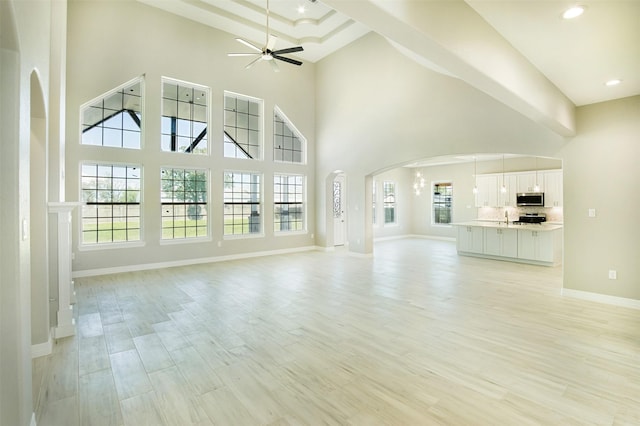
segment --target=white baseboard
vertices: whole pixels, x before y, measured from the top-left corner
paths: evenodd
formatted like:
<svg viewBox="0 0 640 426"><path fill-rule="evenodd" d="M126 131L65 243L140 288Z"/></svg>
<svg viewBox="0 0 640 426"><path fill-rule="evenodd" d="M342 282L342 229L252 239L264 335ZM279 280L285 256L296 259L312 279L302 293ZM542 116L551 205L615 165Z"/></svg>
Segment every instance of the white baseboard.
<svg viewBox="0 0 640 426"><path fill-rule="evenodd" d="M562 288L561 294L564 296L601 303L612 305L640 310L640 300L607 295L602 294L570 289Z"/></svg>
<svg viewBox="0 0 640 426"><path fill-rule="evenodd" d="M73 271L72 276L74 278L97 276L117 273L141 271L181 266L186 266L198 264L210 263L259 257L317 250L322 248L315 246L308 246L295 248L246 253L231 255L203 258L182 260L178 261L143 264L139 264L108 268L102 268L78 271Z"/></svg>
<svg viewBox="0 0 640 426"><path fill-rule="evenodd" d="M32 359L37 358L42 356L46 356L52 353L53 343L51 329L47 341L39 344L31 345L31 353Z"/></svg>

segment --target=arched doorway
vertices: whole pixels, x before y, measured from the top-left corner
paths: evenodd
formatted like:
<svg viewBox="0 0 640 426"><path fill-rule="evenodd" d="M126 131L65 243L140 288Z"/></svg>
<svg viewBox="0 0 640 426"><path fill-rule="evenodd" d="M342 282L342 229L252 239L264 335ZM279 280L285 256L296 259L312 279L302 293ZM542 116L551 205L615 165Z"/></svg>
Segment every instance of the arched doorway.
<svg viewBox="0 0 640 426"><path fill-rule="evenodd" d="M48 199L47 194L48 183L47 176L47 156L46 107L38 73L34 70L31 74L30 81L30 133L29 156L30 163L29 198L29 211L30 217L29 226L30 262L31 302L31 336L32 348L35 356L49 354L51 345L50 334L50 322L48 264L48 244L47 240L48 230L47 222L48 214L47 203Z"/></svg>
<svg viewBox="0 0 640 426"><path fill-rule="evenodd" d="M347 244L347 236L346 232L347 226L346 217L346 178L344 173L339 173L333 178L332 193L332 209L334 246L343 246Z"/></svg>

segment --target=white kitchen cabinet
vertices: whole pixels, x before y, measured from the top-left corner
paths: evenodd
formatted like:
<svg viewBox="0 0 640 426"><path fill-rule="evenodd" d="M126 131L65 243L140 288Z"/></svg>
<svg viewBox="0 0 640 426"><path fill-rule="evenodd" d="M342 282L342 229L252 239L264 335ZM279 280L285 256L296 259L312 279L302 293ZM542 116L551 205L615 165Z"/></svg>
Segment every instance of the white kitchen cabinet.
<svg viewBox="0 0 640 426"><path fill-rule="evenodd" d="M517 173L517 193L530 193L535 192L536 185L540 188L541 192L544 187L544 176L542 172L538 172L536 177L536 171L532 172Z"/></svg>
<svg viewBox="0 0 640 426"><path fill-rule="evenodd" d="M517 180L517 175L513 174L505 174L504 176L500 175L497 177L498 183L497 187L498 207L516 207ZM500 190L503 184L503 180L506 191L504 193Z"/></svg>
<svg viewBox="0 0 640 426"><path fill-rule="evenodd" d="M490 175L480 175L476 177L476 184L478 190L476 194L476 207L494 207L498 206L498 199L497 195L498 187L498 176L494 174Z"/></svg>
<svg viewBox="0 0 640 426"><path fill-rule="evenodd" d="M483 242L484 238L483 228L474 226L458 226L457 249L459 252L482 253L484 244Z"/></svg>
<svg viewBox="0 0 640 426"><path fill-rule="evenodd" d="M561 170L545 171L544 174L544 181L545 203L545 207L563 207L563 176Z"/></svg>
<svg viewBox="0 0 640 426"><path fill-rule="evenodd" d="M515 258L518 257L518 230L514 229L488 227L484 229L484 254L494 256L511 257Z"/></svg>
<svg viewBox="0 0 640 426"><path fill-rule="evenodd" d="M561 245L562 243L561 230L547 231L525 230L518 230L518 258L523 259L556 264L560 262L561 258Z"/></svg>

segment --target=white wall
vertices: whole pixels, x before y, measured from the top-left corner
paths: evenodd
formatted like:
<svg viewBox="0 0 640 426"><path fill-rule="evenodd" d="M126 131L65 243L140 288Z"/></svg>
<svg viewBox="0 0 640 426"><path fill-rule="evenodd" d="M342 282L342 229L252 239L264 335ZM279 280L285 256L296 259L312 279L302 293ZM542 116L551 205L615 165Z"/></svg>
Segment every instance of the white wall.
<svg viewBox="0 0 640 426"><path fill-rule="evenodd" d="M640 170L638 163L640 156L640 96L628 98L581 107L577 111L578 135L560 152L564 161L564 211L565 223L564 288L640 300L640 265L638 261L640 253L640 228L638 224L640 208ZM618 279L614 281L608 279L608 270L616 270ZM589 208L596 208L596 218L587 217Z"/></svg>
<svg viewBox="0 0 640 426"><path fill-rule="evenodd" d="M531 122L462 82L427 70L394 52L380 36L371 33L317 64L317 172L319 181L332 170L341 169L354 178L350 194L363 194L349 199L356 206L363 203L368 189L358 177L395 167L418 159L450 154L497 153L513 153L562 159L564 174L564 284L566 288L640 300L639 267L636 259L640 249L640 233L635 225L640 207L638 160L640 156L640 96L578 108L578 134L573 138L563 138ZM368 252L365 237L371 223L356 209L350 207L349 250ZM318 187L318 232L320 245L325 242L325 187ZM618 270L618 281L608 280L607 275L609 269ZM587 218L588 208L597 208L597 218Z"/></svg>
<svg viewBox="0 0 640 426"><path fill-rule="evenodd" d="M350 196L349 237L351 250L365 252L364 236L371 225L357 215L358 207L365 202L364 180L357 177L378 173L419 159L452 154L497 153L534 154L551 157L565 143L563 138L532 122L495 100L459 80L430 71L400 54L383 39L375 34L370 34L317 63L317 174L319 183L334 169L344 170L350 177L355 186L348 191L361 197ZM318 185L318 244L326 245L326 195L324 185Z"/></svg>
<svg viewBox="0 0 640 426"><path fill-rule="evenodd" d="M402 236L411 233L413 212L412 209L412 181L411 170L407 168L398 168L376 175L373 178L376 183L376 214L377 218L376 222L373 226L373 234L374 238L387 238L397 236ZM392 224L384 224L385 216L383 198L383 183L386 181L394 182L396 186L396 207L395 211L396 223Z"/></svg>
<svg viewBox="0 0 640 426"><path fill-rule="evenodd" d="M0 254L0 326L2 342L0 346L0 424L5 425L29 425L33 413L31 387L31 261L29 228L31 219L29 183L30 179L31 105L31 74L36 71L42 92L44 106L39 104L38 109L42 114L48 102L49 80L49 58L50 2L2 1L0 5L0 86L2 95L0 99L1 165L1 177ZM34 127L41 129L43 122ZM40 136L46 133L40 130Z"/></svg>
<svg viewBox="0 0 640 426"><path fill-rule="evenodd" d="M97 159L143 164L143 209L144 247L91 251L78 250L79 221L76 213L74 220L74 274L108 268L122 268L166 262L177 262L274 250L283 250L313 246L314 221L315 103L315 65L308 62L297 68L282 62L279 73L274 73L266 63L259 63L249 70L244 69L247 58L228 58L226 53L243 49L234 36L133 1L73 1L69 3L68 25L66 179L67 200L79 200L79 165L82 160ZM213 235L211 242L160 245L160 166L199 167L211 169L210 219ZM82 104L144 73L146 81L145 120L143 148L139 150L109 149L80 145L79 109ZM212 99L211 112L212 130L209 134L210 156L174 154L160 151L160 81L163 76L211 87ZM264 238L224 239L222 233L222 179L224 169L260 172L264 177ZM225 90L264 99L264 132L265 138L264 161L222 159L223 133L223 94ZM308 233L274 237L272 176L274 172L303 173L307 175L307 205ZM273 109L277 105L308 140L308 166L272 162L272 132Z"/></svg>

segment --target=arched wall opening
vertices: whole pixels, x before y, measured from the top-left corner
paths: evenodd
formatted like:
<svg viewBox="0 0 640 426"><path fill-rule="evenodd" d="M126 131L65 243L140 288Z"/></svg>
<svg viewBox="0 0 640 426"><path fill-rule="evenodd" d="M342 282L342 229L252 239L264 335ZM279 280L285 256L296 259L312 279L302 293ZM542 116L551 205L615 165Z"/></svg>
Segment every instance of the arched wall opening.
<svg viewBox="0 0 640 426"><path fill-rule="evenodd" d="M458 228L453 224L473 221L496 222L534 220L544 220L551 224L564 224L563 181L563 163L561 159L534 155L498 153L475 153L466 155L439 156L408 162L399 166L387 167L371 173L373 198L372 203L376 220L372 221L373 241L408 236L407 235L456 241ZM542 193L545 197L544 205L532 206L517 205L516 194L523 192ZM384 188L388 183L396 187L391 200L396 204L388 208L389 200ZM446 196L433 195L444 186L450 191ZM388 221L387 208L394 209L395 220ZM487 198L488 189L493 190L493 201ZM363 189L370 191L369 184Z"/></svg>
<svg viewBox="0 0 640 426"><path fill-rule="evenodd" d="M48 233L48 212L47 207L48 167L47 131L46 108L42 88L38 73L35 69L31 74L30 81L30 134L29 153L30 163L29 197L30 227L29 231L30 241L31 306L31 337L32 347L39 348L35 350L35 355L48 353L47 347L50 346L49 270L47 237Z"/></svg>

